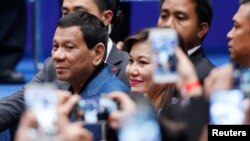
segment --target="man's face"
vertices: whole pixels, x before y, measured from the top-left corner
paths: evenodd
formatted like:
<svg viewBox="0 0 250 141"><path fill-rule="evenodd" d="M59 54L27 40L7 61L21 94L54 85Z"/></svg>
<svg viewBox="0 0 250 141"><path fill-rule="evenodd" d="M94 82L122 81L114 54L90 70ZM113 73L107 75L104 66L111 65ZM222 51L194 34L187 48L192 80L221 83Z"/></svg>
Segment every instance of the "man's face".
<svg viewBox="0 0 250 141"><path fill-rule="evenodd" d="M95 3L94 0L63 0L62 12L63 16L67 15L67 14L80 11L84 11L94 15L98 17L99 19L103 21L102 18L102 14Z"/></svg>
<svg viewBox="0 0 250 141"><path fill-rule="evenodd" d="M250 53L250 42L249 44L250 38L250 19L249 15L250 11L250 4L244 4L240 6L236 14L234 15L233 20L233 24L234 24L232 28L228 33L227 36L229 40L228 45L231 58L241 64L241 65L249 67L250 65L250 57L249 59Z"/></svg>
<svg viewBox="0 0 250 141"><path fill-rule="evenodd" d="M55 34L53 40L52 57L54 61L54 65L56 72L57 78L60 80L66 81L72 84L82 82L84 82L84 80L78 80L83 78L86 79L90 76L94 70L93 60L95 54L93 50L88 49L86 44L83 38L82 32L80 31L80 27L76 26L71 26L73 27L62 28L58 27L55 32Z"/></svg>
<svg viewBox="0 0 250 141"><path fill-rule="evenodd" d="M158 26L161 27L171 27L175 29L182 35L186 48L189 49L194 47L200 44L199 42L199 38L197 38L197 35L199 31L198 18L195 12L196 4L193 0L165 0L162 6L160 14L158 21Z"/></svg>

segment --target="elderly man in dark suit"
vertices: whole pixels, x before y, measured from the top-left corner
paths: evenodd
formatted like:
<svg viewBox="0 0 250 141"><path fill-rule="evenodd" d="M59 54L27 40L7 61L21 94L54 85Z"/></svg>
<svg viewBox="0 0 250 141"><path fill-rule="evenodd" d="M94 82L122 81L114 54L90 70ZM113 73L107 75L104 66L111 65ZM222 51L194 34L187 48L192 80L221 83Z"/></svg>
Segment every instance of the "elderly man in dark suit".
<svg viewBox="0 0 250 141"><path fill-rule="evenodd" d="M195 65L195 68L199 78L202 82L209 73L215 66L211 63L205 55L202 49L201 45L204 39L204 38L208 31L211 23L212 17L212 9L210 0L177 0L179 1L171 0L161 0L161 8L160 15L158 21L158 26L165 26L174 28L180 33L184 40L185 47L187 48L189 57Z"/></svg>

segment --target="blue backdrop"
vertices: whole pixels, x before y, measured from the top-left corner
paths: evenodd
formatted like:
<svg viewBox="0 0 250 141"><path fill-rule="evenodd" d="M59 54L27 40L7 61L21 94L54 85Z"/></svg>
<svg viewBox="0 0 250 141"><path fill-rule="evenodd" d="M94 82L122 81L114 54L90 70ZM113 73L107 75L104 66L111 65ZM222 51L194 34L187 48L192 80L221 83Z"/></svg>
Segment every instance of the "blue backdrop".
<svg viewBox="0 0 250 141"><path fill-rule="evenodd" d="M233 15L236 11L238 6L238 0L212 0L214 12L214 15L211 29L209 32L207 37L204 42L205 48L204 48L207 54L214 53L227 53L227 41L226 34L230 29L232 25L231 19ZM60 9L59 0L39 0L39 5L35 8L40 9L39 16L38 31L38 35L40 43L40 51L39 51L41 58L46 58L44 57L50 56L51 44L51 40L53 36L54 31L56 22L60 17ZM146 27L155 26L157 22L159 11L158 1L154 0L148 1L134 1L132 2L124 1L121 3L129 3L130 7L129 11L123 11L126 16L126 13L131 13L129 22L130 26L127 30L129 35L130 34L134 33L142 28ZM26 51L27 51L26 55L31 56L32 54L31 40L32 34L30 33L27 39L27 46ZM32 20L30 12L28 13L29 17L29 28ZM29 33L33 30L29 29Z"/></svg>
<svg viewBox="0 0 250 141"><path fill-rule="evenodd" d="M208 53L228 53L227 50L227 40L226 36L227 32L231 29L232 25L232 20L231 20L238 7L238 3L240 3L236 0L212 0L214 16L213 17L212 26L206 38L204 43L205 47L205 51ZM159 6L157 1L148 1L144 2L138 1L136 2L132 2L131 7L132 5L131 12L131 14L132 12L130 24L131 24L130 33L133 33L139 29L150 26L155 26L157 22L159 13Z"/></svg>
<svg viewBox="0 0 250 141"><path fill-rule="evenodd" d="M27 30L28 34L27 37L25 57L30 58L32 57L34 53L33 40L36 39L39 49L36 51L39 52L38 56L41 62L48 56L50 56L51 48L51 41L54 33L55 27L57 21L60 17L60 0L35 0L36 4L35 6L36 14L36 18L33 17L33 6L31 0L27 0L27 11L28 21ZM204 42L205 50L211 60L216 59L221 56L225 55L228 56L227 45L227 40L226 35L232 26L232 17L236 11L238 7L238 0L212 0L213 4L214 16L211 28ZM129 28L125 30L128 35L134 33L143 28L147 27L151 27L156 25L159 13L159 9L157 0L153 0L141 1L136 1L130 2L126 1L122 2L122 5L129 5L129 11L123 11L125 15L129 13L131 14L128 19ZM4 133L0 134L0 141L8 141L9 137L8 130ZM36 30L36 36L33 35ZM36 27L34 31L33 27ZM214 57L213 54L217 54ZM25 69L27 65L26 63L25 67ZM36 21L36 23L33 22ZM3 87L6 88L6 86Z"/></svg>

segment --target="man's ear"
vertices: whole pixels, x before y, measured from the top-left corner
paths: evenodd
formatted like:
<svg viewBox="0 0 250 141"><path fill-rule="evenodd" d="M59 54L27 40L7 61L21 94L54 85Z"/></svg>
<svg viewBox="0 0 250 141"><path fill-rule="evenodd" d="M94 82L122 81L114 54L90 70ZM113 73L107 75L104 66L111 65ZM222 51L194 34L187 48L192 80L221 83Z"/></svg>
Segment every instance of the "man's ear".
<svg viewBox="0 0 250 141"><path fill-rule="evenodd" d="M204 22L202 22L199 26L199 31L197 35L198 38L201 39L206 35L209 29L209 27L208 23Z"/></svg>
<svg viewBox="0 0 250 141"><path fill-rule="evenodd" d="M113 16L113 12L110 10L106 10L105 12L104 10L103 17L102 16L103 20L101 21L103 21L105 26L107 26L111 23Z"/></svg>
<svg viewBox="0 0 250 141"><path fill-rule="evenodd" d="M99 43L97 44L96 44L93 50L94 55L93 64L95 66L99 66L97 65L101 64L102 61L106 59L104 58L105 56L105 47L103 43Z"/></svg>

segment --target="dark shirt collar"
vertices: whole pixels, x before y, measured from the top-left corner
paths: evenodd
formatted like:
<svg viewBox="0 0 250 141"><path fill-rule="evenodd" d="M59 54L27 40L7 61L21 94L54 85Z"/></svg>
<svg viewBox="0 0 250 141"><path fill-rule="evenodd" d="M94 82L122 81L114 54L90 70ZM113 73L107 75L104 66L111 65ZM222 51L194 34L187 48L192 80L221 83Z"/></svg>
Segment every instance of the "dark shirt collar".
<svg viewBox="0 0 250 141"><path fill-rule="evenodd" d="M83 92L87 86L91 81L92 79L93 81L94 77L96 77L99 72L101 72L101 70L105 68L105 64L103 61L103 63L99 65L96 69L86 81L81 88L79 92L79 94ZM70 92L74 93L74 91L72 85L70 85L69 90Z"/></svg>

